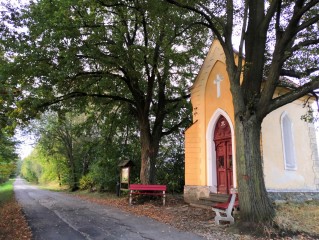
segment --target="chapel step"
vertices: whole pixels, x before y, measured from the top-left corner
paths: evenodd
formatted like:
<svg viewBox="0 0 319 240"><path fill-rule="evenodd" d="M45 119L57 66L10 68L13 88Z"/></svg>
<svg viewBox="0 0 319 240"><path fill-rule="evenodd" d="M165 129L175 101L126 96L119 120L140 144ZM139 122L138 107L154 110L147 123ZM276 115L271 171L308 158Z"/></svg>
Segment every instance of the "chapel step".
<svg viewBox="0 0 319 240"><path fill-rule="evenodd" d="M189 205L193 207L207 209L211 209L213 204L206 201L198 200L196 201L192 201Z"/></svg>
<svg viewBox="0 0 319 240"><path fill-rule="evenodd" d="M199 200L191 202L190 205L196 207L204 208L209 209L211 209L212 206L217 203L226 202L228 199L229 195L227 194L222 194L210 193L209 197L200 197Z"/></svg>
<svg viewBox="0 0 319 240"><path fill-rule="evenodd" d="M224 194L210 193L209 197L204 197L198 198L201 200L210 202L215 203L221 202L225 202L227 201L229 196L228 194Z"/></svg>

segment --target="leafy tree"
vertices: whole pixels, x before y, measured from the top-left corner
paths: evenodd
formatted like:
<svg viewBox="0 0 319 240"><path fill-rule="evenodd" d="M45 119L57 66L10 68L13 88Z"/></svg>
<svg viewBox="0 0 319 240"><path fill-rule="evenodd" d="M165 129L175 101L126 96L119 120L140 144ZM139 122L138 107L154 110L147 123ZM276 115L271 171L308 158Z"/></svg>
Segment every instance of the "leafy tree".
<svg viewBox="0 0 319 240"><path fill-rule="evenodd" d="M18 160L18 156L15 151L16 143L4 130L0 129L0 182L4 182L8 180L10 176L14 175L15 174L16 166Z"/></svg>
<svg viewBox="0 0 319 240"><path fill-rule="evenodd" d="M16 165L18 158L17 154L15 153L16 143L13 139L12 136L14 128L14 125L7 114L10 109L12 109L12 105L13 97L17 93L17 89L7 84L4 77L2 75L2 67L0 64L0 183L8 180L10 176L15 173ZM3 55L3 50L0 44L0 59L4 60Z"/></svg>
<svg viewBox="0 0 319 240"><path fill-rule="evenodd" d="M234 106L236 144L237 174L239 197L241 204L241 219L255 222L271 220L274 215L274 209L267 195L264 182L260 143L261 122L268 114L282 106L313 92L319 87L318 64L319 42L318 28L319 14L319 0L299 0L295 1L277 0L267 1L263 0L247 1L207 1L203 0L193 1L167 0L165 1L197 14L198 18L198 23L212 31L215 38L220 41L226 56L226 64ZM274 96L275 89L280 86L289 87L290 91L278 96ZM233 38L236 34L240 39L237 52L235 52ZM282 77L291 77L300 84L289 84L289 81L282 81Z"/></svg>
<svg viewBox="0 0 319 240"><path fill-rule="evenodd" d="M183 192L184 187L185 183L184 179L185 171L185 167L184 139L184 135L182 131L180 131L165 137L162 142L159 152L159 158L156 167L158 170L157 174L157 178L159 183L166 184L169 192L175 193L179 192L179 193Z"/></svg>
<svg viewBox="0 0 319 240"><path fill-rule="evenodd" d="M25 158L21 163L20 175L27 180L31 182L44 184L51 183L59 183L60 186L68 184L68 168L67 163L63 156L58 154L48 155L48 153L42 149L40 145L37 145L33 150L30 155Z"/></svg>
<svg viewBox="0 0 319 240"><path fill-rule="evenodd" d="M40 163L39 160L39 155L37 150L35 149L29 156L24 159L22 164L21 167L21 176L27 180L27 181L35 183L39 183L39 180L41 176L42 172L44 168Z"/></svg>
<svg viewBox="0 0 319 240"><path fill-rule="evenodd" d="M38 126L34 128L38 131L39 137L38 145L41 150L43 155L48 159L52 156L56 159L56 161L66 165L68 170L68 183L72 190L77 190L78 188L79 179L81 175L81 169L83 165L81 166L80 158L76 157L78 156L79 149L82 145L82 140L83 134L77 130L77 125L81 123L84 120L79 117L75 117L71 114L67 114L59 113L61 114L48 113L47 115L43 115L42 122L39 121L37 122ZM60 170L59 165L55 164L56 167L59 167L55 170ZM59 172L57 172L57 176L59 177Z"/></svg>
<svg viewBox="0 0 319 240"><path fill-rule="evenodd" d="M109 110L104 108L98 111L103 119L97 119L96 114L97 111L92 112L92 114L88 114L87 122L94 121L97 129L99 129L99 136L94 142L94 159L89 168L89 174L93 180L94 186L100 191L115 191L115 185L119 180L119 169L118 164L122 161L128 159L134 161L134 167L132 170L130 178L134 182L138 177L138 171L140 168L140 163L138 160L140 157L141 151L139 147L139 137L136 130L136 126L131 124L134 120L131 114L121 111L117 108L115 108L108 114L102 113ZM109 116L106 118L102 116Z"/></svg>
<svg viewBox="0 0 319 240"><path fill-rule="evenodd" d="M40 165L41 171L35 171L30 164L25 166L29 171L24 170L25 176L30 179L35 175L38 182L43 183L57 180L60 184L68 184L74 190L78 188L80 182L81 188L94 188L100 191L110 190L114 191L116 183L118 180L118 163L125 158L136 159L140 152L137 148L138 139L135 128L131 126L131 118L127 115L121 116L122 112L114 111L105 119L103 111L109 111L103 107L100 111L96 108L87 108L86 113L77 115L74 113L59 114L51 112L47 112L42 115L41 119L36 121L30 126L34 135L38 136L36 152L32 154L31 158L35 165ZM120 117L122 121L116 121ZM133 178L136 178L133 173Z"/></svg>
<svg viewBox="0 0 319 240"><path fill-rule="evenodd" d="M55 1L41 0L32 3L21 10L6 6L7 12L2 18L3 22L2 43L5 47L6 57L12 60L5 62L5 75L11 83L21 87L22 93L17 100L17 106L11 115L15 117L32 118L37 110L50 106L55 110L68 103L78 105L79 98L85 98L85 103L96 104L118 102L134 116L140 138L141 154L141 167L140 178L143 183L155 182L155 165L161 138L173 132L187 121L190 115L187 99L189 95L185 93L194 71L198 70L198 58L204 45L201 40L206 31L196 27L193 20L194 14L185 11L181 12L172 7L157 1L142 0L138 1L123 0L119 1L109 0L90 1L76 0Z"/></svg>

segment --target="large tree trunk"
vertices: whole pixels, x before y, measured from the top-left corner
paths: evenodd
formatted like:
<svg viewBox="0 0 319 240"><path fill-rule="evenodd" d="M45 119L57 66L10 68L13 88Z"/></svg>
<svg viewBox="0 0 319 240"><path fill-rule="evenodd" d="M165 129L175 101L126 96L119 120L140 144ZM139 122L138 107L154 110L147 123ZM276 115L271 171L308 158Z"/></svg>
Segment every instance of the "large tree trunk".
<svg viewBox="0 0 319 240"><path fill-rule="evenodd" d="M79 189L78 185L78 181L77 176L75 163L73 155L69 155L68 158L69 165L70 169L71 179L70 186L72 191L75 191Z"/></svg>
<svg viewBox="0 0 319 240"><path fill-rule="evenodd" d="M260 145L261 141L261 121L256 118L256 115L251 115L246 119L242 116L236 117L235 131L236 133L236 142L237 176L241 218L243 221L254 222L271 221L274 216L274 209L268 197L264 182L263 167Z"/></svg>
<svg viewBox="0 0 319 240"><path fill-rule="evenodd" d="M147 129L142 129L141 134L141 162L140 179L142 184L154 184L156 181L156 167L155 169L156 160L158 153L159 145L159 141L154 136L152 137Z"/></svg>
<svg viewBox="0 0 319 240"><path fill-rule="evenodd" d="M71 191L75 191L78 190L78 183L76 167L75 161L73 153L73 142L71 136L70 138L70 134L67 134L67 137L64 138L65 147L67 155L68 162L70 173L68 174L72 175L70 177L70 185Z"/></svg>

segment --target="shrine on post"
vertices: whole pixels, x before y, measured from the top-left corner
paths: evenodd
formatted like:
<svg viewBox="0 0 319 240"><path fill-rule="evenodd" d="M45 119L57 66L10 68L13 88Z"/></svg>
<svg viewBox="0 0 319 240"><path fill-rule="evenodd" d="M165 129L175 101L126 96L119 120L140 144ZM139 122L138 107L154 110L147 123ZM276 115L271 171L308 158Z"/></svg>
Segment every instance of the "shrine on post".
<svg viewBox="0 0 319 240"><path fill-rule="evenodd" d="M132 166L133 168L134 164L132 160L124 159L126 160L122 160L118 165L120 168L120 179L117 185L117 195L119 196L121 190L128 191L130 183L130 171Z"/></svg>

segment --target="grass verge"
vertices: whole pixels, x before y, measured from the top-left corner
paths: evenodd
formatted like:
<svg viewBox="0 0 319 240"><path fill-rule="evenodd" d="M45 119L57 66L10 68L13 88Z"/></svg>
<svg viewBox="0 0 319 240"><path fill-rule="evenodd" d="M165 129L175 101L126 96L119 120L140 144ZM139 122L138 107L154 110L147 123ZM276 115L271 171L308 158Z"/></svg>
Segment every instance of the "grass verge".
<svg viewBox="0 0 319 240"><path fill-rule="evenodd" d="M276 216L274 220L278 226L282 231L287 231L295 233L299 233L301 232L309 234L318 236L319 232L319 201L307 201L309 202L299 203L288 202L277 206Z"/></svg>
<svg viewBox="0 0 319 240"><path fill-rule="evenodd" d="M50 183L38 184L34 184L39 188L45 190L53 191L58 192L64 192L69 190L69 187L66 185L64 185L60 186L59 183L55 182L48 182Z"/></svg>
<svg viewBox="0 0 319 240"><path fill-rule="evenodd" d="M0 206L5 203L11 199L12 199L13 195L13 179L11 179L5 183L1 184L0 185Z"/></svg>
<svg viewBox="0 0 319 240"><path fill-rule="evenodd" d="M31 231L23 214L20 206L14 198L13 184L14 180L12 179L5 183L0 185L0 240L15 239L28 240L32 240L32 235Z"/></svg>

